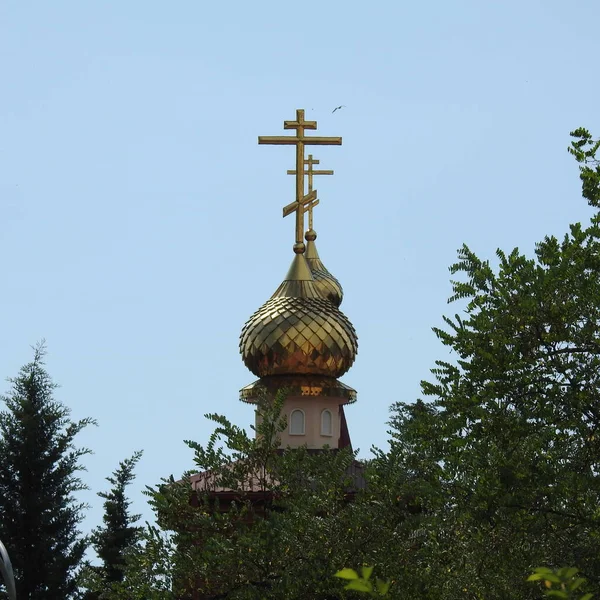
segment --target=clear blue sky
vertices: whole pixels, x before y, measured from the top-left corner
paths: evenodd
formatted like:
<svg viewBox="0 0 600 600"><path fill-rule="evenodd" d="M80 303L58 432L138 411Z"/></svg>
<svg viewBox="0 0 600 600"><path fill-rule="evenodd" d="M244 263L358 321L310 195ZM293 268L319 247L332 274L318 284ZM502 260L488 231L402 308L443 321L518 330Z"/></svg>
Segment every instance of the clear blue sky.
<svg viewBox="0 0 600 600"><path fill-rule="evenodd" d="M219 411L243 427L252 421L252 409L238 401L238 389L255 379L239 359L238 338L243 322L276 290L292 259L293 221L281 218L281 207L293 199L293 181L284 171L294 166L292 148L257 146L257 135L282 135L282 123L302 107L318 122L320 135L343 135L343 147L314 148L322 166L337 173L318 182L321 204L314 212L320 257L345 288L344 310L359 334L359 358L344 380L359 391L359 401L346 412L353 442L368 457L370 445L385 445L389 404L414 400L435 359L449 357L431 331L452 308L445 303L450 291L448 267L465 241L482 257L492 257L496 247L531 249L547 233L563 234L569 222L588 219L590 211L580 196L576 164L566 152L569 131L581 125L600 133L597 25L600 15L598 0L558 1L321 2L79 1L4 1L0 3L0 253L2 266L0 378L12 376L33 356L29 346L46 337L49 371L62 387L56 394L79 417L94 416L100 423L78 439L96 452L86 459L90 528L100 520L104 477L136 449L145 449L133 494L136 509L150 517L139 489L193 466L183 439L206 441L212 428L202 415Z"/></svg>

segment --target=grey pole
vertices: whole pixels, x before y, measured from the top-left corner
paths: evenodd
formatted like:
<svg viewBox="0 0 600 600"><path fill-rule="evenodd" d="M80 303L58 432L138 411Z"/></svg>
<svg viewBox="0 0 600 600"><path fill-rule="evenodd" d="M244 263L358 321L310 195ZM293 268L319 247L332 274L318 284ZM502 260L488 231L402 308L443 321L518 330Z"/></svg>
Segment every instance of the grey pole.
<svg viewBox="0 0 600 600"><path fill-rule="evenodd" d="M10 559L7 550L0 540L0 571L6 587L9 599L10 600L16 600L16 591L13 571Z"/></svg>

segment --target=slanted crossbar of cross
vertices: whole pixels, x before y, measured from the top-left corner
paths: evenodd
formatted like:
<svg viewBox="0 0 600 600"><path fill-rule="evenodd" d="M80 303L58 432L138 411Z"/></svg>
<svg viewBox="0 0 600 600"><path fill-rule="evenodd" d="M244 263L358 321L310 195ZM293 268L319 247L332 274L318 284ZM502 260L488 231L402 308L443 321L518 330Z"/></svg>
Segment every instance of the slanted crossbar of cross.
<svg viewBox="0 0 600 600"><path fill-rule="evenodd" d="M304 163L307 167L307 170L303 173L308 176L308 191L309 193L313 191L313 179L314 175L334 175L334 170L314 170L312 166L320 164L319 159L314 159L312 154L308 154L308 159L304 159ZM313 208L319 204L319 199L315 199L304 206L304 213L308 212L308 229L313 230ZM287 170L287 175L296 175L296 170ZM284 208L284 217L287 216Z"/></svg>

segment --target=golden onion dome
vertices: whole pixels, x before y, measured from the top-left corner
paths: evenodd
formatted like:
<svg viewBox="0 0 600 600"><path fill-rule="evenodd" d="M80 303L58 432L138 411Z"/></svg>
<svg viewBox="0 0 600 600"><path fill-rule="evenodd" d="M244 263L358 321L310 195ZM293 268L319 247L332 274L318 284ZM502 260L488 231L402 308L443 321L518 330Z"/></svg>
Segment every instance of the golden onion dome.
<svg viewBox="0 0 600 600"><path fill-rule="evenodd" d="M240 339L240 350L245 365L258 377L277 375L317 375L337 378L346 373L355 360L358 345L356 332L347 317L330 301L323 297L311 272L306 257L301 253L297 253L285 279L270 299L250 317L243 328Z"/></svg>
<svg viewBox="0 0 600 600"><path fill-rule="evenodd" d="M306 249L306 259L315 281L315 285L322 295L333 303L338 308L343 300L343 290L341 285L337 279L325 268L319 256L315 243L317 236L316 232L312 228L306 232L305 237L307 242Z"/></svg>

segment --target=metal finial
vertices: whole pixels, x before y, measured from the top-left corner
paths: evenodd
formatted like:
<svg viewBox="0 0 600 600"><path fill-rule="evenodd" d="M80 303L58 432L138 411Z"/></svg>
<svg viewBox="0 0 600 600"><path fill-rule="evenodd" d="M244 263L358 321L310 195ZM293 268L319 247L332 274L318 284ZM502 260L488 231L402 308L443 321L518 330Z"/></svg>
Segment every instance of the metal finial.
<svg viewBox="0 0 600 600"><path fill-rule="evenodd" d="M284 121L284 129L296 129L296 136L259 136L258 144L283 145L296 145L296 200L283 208L283 217L296 211L296 242L293 249L297 253L304 253L304 247L303 237L304 231L304 214L306 210L311 210L310 204L317 200L316 190L311 189L307 195L304 194L304 166L305 162L304 155L304 145L342 145L342 137L305 137L305 130L317 130L317 121L304 121L305 110L297 109L295 121ZM309 182L312 188L312 178L309 176Z"/></svg>

